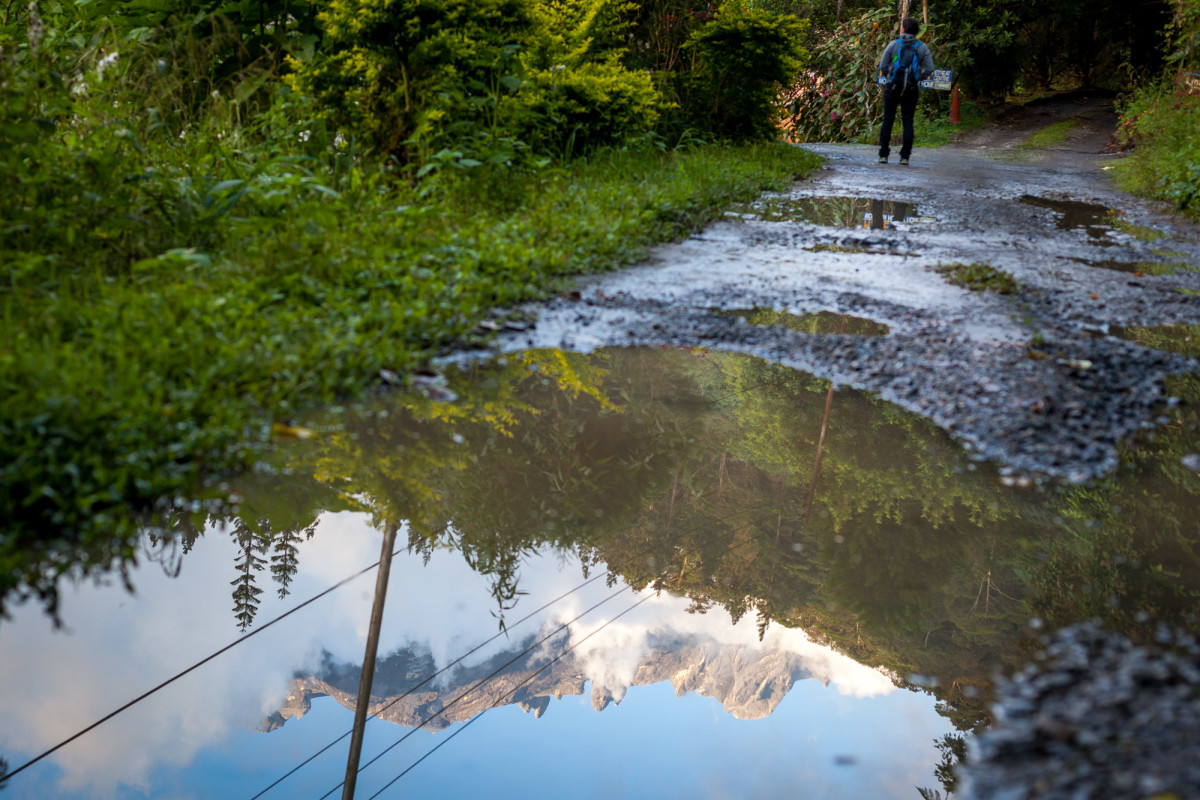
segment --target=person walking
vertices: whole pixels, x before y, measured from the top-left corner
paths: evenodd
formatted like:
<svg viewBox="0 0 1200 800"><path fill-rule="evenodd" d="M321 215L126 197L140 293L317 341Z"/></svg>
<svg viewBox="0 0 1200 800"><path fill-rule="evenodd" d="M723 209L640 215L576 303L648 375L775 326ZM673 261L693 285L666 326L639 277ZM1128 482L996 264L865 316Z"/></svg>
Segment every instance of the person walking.
<svg viewBox="0 0 1200 800"><path fill-rule="evenodd" d="M902 120L902 144L900 152L900 165L908 165L914 142L914 119L919 93L918 82L931 76L935 69L932 55L928 46L917 39L921 26L914 18L904 18L901 24L902 36L888 44L881 58L879 75L884 82L884 109L880 138L879 163L887 163L890 153L890 144L896 113L899 107Z"/></svg>

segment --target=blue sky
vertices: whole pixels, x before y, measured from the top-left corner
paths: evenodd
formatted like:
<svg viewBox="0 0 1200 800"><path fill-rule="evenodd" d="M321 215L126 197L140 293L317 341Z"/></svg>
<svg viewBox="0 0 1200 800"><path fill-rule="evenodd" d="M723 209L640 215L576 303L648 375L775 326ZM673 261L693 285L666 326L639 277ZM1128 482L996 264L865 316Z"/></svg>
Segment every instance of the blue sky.
<svg viewBox="0 0 1200 800"><path fill-rule="evenodd" d="M586 695L553 701L541 720L510 706L488 712L383 795L429 797L917 797L914 786L934 786L935 739L950 729L929 696L899 690L882 674L776 626L759 646L751 614L737 627L719 609L703 615L686 614L687 602L663 594L607 628L576 650L585 678L606 685L622 702L597 713ZM293 672L313 669L322 650L360 664L375 577L370 574L231 651L17 777L2 795L11 798L248 798L350 726L351 713L329 698L316 699L310 713L267 735L254 731L256 724L283 701ZM229 596L234 550L228 535L215 531L200 541L178 579L169 579L157 565L144 566L135 576L135 597L114 586L80 585L63 600L68 632L55 632L36 607L18 609L13 622L0 624L0 753L14 766L236 637ZM649 636L664 632L699 637L730 647L788 652L821 679L800 679L767 718L736 720L714 698L677 694L670 683L630 686ZM428 565L403 555L392 569L381 653L413 641L429 648L441 665L497 631L487 584L449 552L439 552ZM361 515L344 513L323 516L317 535L301 547L301 569L291 597L279 601L265 582L260 623L377 559L378 537ZM582 582L579 564L552 556L531 558L522 568L523 588L530 593L510 619ZM366 798L410 763L460 727L437 733L419 732L361 775L358 796ZM340 744L267 797L317 798L342 779L346 748ZM608 593L601 581L549 610L530 625L563 622ZM576 643L633 602L626 594L571 627ZM377 720L368 728L367 758L407 731ZM506 646L503 640L475 656L480 660Z"/></svg>

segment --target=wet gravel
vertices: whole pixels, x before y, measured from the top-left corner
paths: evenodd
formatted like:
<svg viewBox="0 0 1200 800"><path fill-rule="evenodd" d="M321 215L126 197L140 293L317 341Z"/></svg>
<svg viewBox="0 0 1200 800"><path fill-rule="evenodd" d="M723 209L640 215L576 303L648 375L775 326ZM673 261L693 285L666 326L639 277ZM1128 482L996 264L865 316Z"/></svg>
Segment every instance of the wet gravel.
<svg viewBox="0 0 1200 800"><path fill-rule="evenodd" d="M1195 758L1200 736L1200 648L1191 636L1160 629L1155 647L1138 646L1117 634L1106 634L1093 624L1064 629L1044 643L1033 664L998 687L995 724L974 739L963 773L963 796L977 800L1021 800L1041 798L1200 798L1200 762Z"/></svg>
<svg viewBox="0 0 1200 800"><path fill-rule="evenodd" d="M1116 326L1200 322L1200 277L1200 271L1138 276L1098 266L1112 260L1200 265L1200 228L1150 203L1121 194L1108 180L1107 135L1082 133L1061 150L1017 156L995 141L914 153L912 168L877 164L871 146L812 146L827 159L826 167L789 190L757 203L769 221L754 218L753 206L678 243L658 248L645 265L580 281L577 293L528 309L538 321L527 331L502 333L494 347L503 351L549 346L582 351L620 345L701 346L757 355L879 396L927 417L984 458L996 460L1005 471L1037 478L1085 482L1115 468L1122 439L1158 423L1168 399L1162 391L1165 375L1200 369L1196 360L1143 348L1106 334ZM889 327L886 337L807 335L781 327L757 326L722 311L767 309L799 316L823 311L868 318ZM1013 295L975 292L948 284L933 268L953 262L982 262L1013 275L1022 287ZM919 207L919 217L897 221L886 229L861 227L862 197ZM1107 225L1095 207L1119 209L1126 225ZM841 219L814 219L812 207L841 207ZM1104 106L1082 104L1080 112L1103 118ZM1079 207L1089 211L1077 226L1069 215Z"/></svg>

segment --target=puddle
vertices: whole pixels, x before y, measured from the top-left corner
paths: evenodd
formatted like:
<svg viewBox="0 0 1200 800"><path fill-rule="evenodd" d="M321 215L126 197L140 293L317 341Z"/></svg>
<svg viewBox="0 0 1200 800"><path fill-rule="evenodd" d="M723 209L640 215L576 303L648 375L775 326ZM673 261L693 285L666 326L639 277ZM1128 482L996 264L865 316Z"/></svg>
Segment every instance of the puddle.
<svg viewBox="0 0 1200 800"><path fill-rule="evenodd" d="M838 244L817 244L803 249L810 252L851 254L882 255L905 258L919 258L922 254L917 252L907 251L902 252L889 250Z"/></svg>
<svg viewBox="0 0 1200 800"><path fill-rule="evenodd" d="M1112 327L1109 333L1116 337L1155 349L1181 354L1187 356L1200 358L1200 325L1180 324L1148 327L1138 326Z"/></svg>
<svg viewBox="0 0 1200 800"><path fill-rule="evenodd" d="M780 327L808 334L837 334L861 336L883 336L888 334L890 330L888 326L866 318L824 311L800 315L794 315L767 309L754 309L752 310L739 310L717 311L720 315L741 318L754 325Z"/></svg>
<svg viewBox="0 0 1200 800"><path fill-rule="evenodd" d="M688 349L629 349L582 355L540 350L447 375L449 403L404 393L302 424L317 435L287 442L258 473L236 482L243 503L235 516L179 515L173 543L146 541L131 596L119 583L64 585L60 608L67 631L57 633L37 607L25 605L0 624L0 755L13 767L235 639L239 644L8 782L12 798L123 796L250 797L297 767L268 797L316 796L342 779L363 654L383 527L398 524L400 549L391 569L372 703L357 791L364 798L385 787L421 796L560 797L564 786L603 787L603 796L784 796L803 783L814 797L912 798L914 785L946 793L944 758L988 718L992 676L1026 662L1031 617L1046 631L1092 616L1131 636L1153 631L1154 620L1195 626L1200 478L1180 461L1199 449L1200 382L1182 385L1181 417L1137 449L1138 462L1095 486L1012 488L925 421L870 396L747 356ZM361 571L360 576L270 627L268 621Z"/></svg>
<svg viewBox="0 0 1200 800"><path fill-rule="evenodd" d="M1111 246L1119 244L1107 235L1114 230L1111 221L1112 209L1105 206L1074 201L1035 197L1031 195L1023 195L1019 200L1024 204L1052 210L1058 214L1057 227L1061 230L1084 229L1092 243L1104 246Z"/></svg>
<svg viewBox="0 0 1200 800"><path fill-rule="evenodd" d="M1070 259L1091 267L1132 274L1136 277L1147 276L1159 276L1170 275L1197 270L1194 265L1182 261L1172 262L1148 261L1127 262L1115 260L1091 260L1079 258Z"/></svg>
<svg viewBox="0 0 1200 800"><path fill-rule="evenodd" d="M887 230L899 223L934 222L936 218L919 216L917 204L867 198L829 196L790 198L769 197L733 207L733 215L769 222L802 222L825 226Z"/></svg>

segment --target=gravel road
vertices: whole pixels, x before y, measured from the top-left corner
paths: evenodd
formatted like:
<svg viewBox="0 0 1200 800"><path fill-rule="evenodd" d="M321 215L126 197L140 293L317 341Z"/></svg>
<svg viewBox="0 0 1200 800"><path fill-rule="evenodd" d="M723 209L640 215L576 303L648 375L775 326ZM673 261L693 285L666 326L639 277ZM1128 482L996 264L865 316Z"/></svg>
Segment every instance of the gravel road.
<svg viewBox="0 0 1200 800"><path fill-rule="evenodd" d="M530 309L538 320L531 329L500 338L499 350L551 347L585 351L616 345L701 346L756 355L856 388L866 389L930 419L1016 479L1085 481L1115 468L1119 441L1158 422L1164 406L1163 376L1198 368L1192 359L1141 347L1110 334L1119 326L1149 326L1200 321L1200 228L1157 205L1119 192L1110 181L1112 100L1076 96L1027 107L1012 120L954 146L913 152L912 165L879 164L871 146L811 145L827 161L824 167L783 193L765 196L684 241L657 248L644 265L580 281L578 292ZM753 324L754 309L801 317L824 311L864 318L888 326L886 336L802 332L782 324ZM1016 292L971 291L949 283L935 268L953 263L990 265L1016 279ZM1019 146L1029 132L1071 117L1077 123L1064 143L1044 151Z"/></svg>

